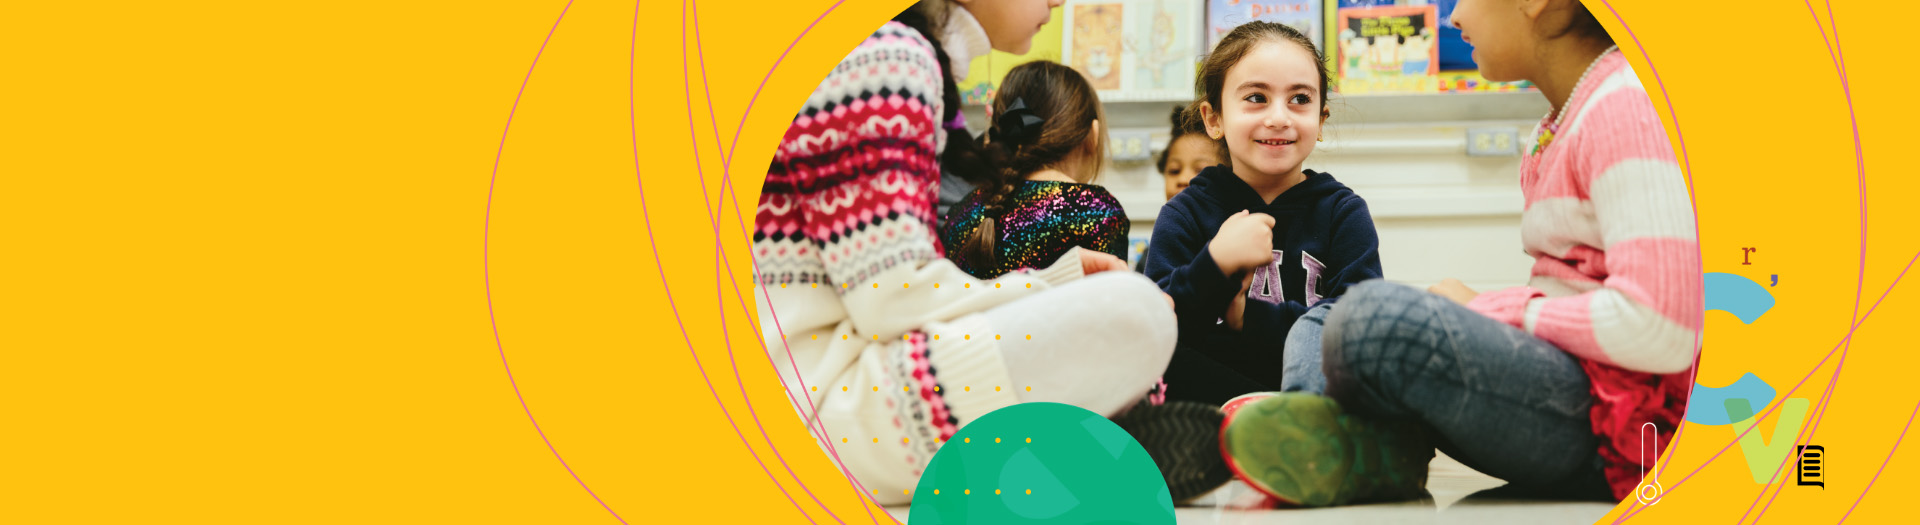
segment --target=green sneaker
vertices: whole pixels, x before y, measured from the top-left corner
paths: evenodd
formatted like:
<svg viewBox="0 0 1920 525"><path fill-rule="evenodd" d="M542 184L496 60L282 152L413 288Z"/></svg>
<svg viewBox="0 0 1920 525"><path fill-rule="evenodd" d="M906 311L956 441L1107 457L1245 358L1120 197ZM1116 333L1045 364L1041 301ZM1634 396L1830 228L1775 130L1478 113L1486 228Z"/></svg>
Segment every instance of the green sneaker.
<svg viewBox="0 0 1920 525"><path fill-rule="evenodd" d="M1242 479L1268 495L1297 506L1318 507L1373 501L1396 501L1422 497L1434 450L1416 425L1379 422L1343 413L1337 402L1325 396L1290 391L1240 406L1228 419L1222 437L1229 467Z"/></svg>

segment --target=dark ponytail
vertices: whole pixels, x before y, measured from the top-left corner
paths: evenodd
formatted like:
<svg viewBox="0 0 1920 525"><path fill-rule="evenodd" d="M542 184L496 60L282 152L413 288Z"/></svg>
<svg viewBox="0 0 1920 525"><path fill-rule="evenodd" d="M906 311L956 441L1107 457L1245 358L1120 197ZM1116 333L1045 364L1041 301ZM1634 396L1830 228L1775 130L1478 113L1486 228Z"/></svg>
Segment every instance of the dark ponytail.
<svg viewBox="0 0 1920 525"><path fill-rule="evenodd" d="M959 249L975 269L997 267L996 244L999 234L997 223L1006 211L1006 200L1027 175L1044 170L1088 148L1089 140L1093 140L1089 170L1098 174L1103 167L1107 145L1103 110L1096 91L1079 72L1070 67L1052 61L1032 61L1010 69L992 101L993 117L982 151L988 164L994 168L978 189L983 207L981 223ZM1102 121L1103 126L1096 138L1092 127L1093 121Z"/></svg>
<svg viewBox="0 0 1920 525"><path fill-rule="evenodd" d="M989 178L991 169L984 158L979 144L959 121L958 116L962 107L959 88L951 73L952 69L949 56L940 40L941 32L948 10L962 8L946 0L923 0L907 8L892 19L920 33L932 46L941 72L943 113L939 124L947 133L946 145L939 155L941 168L977 185Z"/></svg>
<svg viewBox="0 0 1920 525"><path fill-rule="evenodd" d="M1165 176L1173 144L1188 135L1196 134L1203 137L1207 137L1207 131L1200 119L1188 117L1188 106L1174 106L1170 119L1170 133L1166 148L1162 150L1156 161L1156 171Z"/></svg>

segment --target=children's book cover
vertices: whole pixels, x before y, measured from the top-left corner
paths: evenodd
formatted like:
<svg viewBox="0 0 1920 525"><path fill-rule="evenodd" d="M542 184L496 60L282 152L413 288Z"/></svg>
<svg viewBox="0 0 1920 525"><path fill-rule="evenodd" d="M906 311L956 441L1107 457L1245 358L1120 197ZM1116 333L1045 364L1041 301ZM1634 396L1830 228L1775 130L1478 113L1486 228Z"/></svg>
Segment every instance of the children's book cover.
<svg viewBox="0 0 1920 525"><path fill-rule="evenodd" d="M997 51L993 51L983 56L973 58L968 68L966 77L956 85L961 89L962 104L983 105L989 103L1008 70L1021 64L1036 60L1063 62L1062 50L1064 21L1062 8L1054 8L1049 20L1033 38L1031 47L1027 53L1018 55Z"/></svg>
<svg viewBox="0 0 1920 525"><path fill-rule="evenodd" d="M1106 101L1189 99L1202 44L1203 4L1173 0L1109 0L1105 1L1070 1L1064 6L1066 23L1063 51L1067 64L1081 72Z"/></svg>
<svg viewBox="0 0 1920 525"><path fill-rule="evenodd" d="M1207 8L1208 28L1207 33L1209 49L1213 48L1232 29L1249 22L1259 20L1289 25L1300 31L1324 48L1323 11L1326 0L1209 0Z"/></svg>
<svg viewBox="0 0 1920 525"><path fill-rule="evenodd" d="M1068 15L1068 32L1064 47L1070 61L1069 65L1082 73L1097 91L1121 90L1126 69L1123 64L1124 56L1127 6L1125 2L1074 2L1066 6Z"/></svg>
<svg viewBox="0 0 1920 525"><path fill-rule="evenodd" d="M1134 72L1133 83L1125 89L1136 92L1186 95L1191 92L1199 56L1204 52L1201 48L1202 5L1196 2L1172 0L1133 0L1125 41Z"/></svg>
<svg viewBox="0 0 1920 525"><path fill-rule="evenodd" d="M1337 15L1338 90L1345 94L1394 93L1430 93L1439 91L1436 5L1416 6L1361 7L1339 9Z"/></svg>

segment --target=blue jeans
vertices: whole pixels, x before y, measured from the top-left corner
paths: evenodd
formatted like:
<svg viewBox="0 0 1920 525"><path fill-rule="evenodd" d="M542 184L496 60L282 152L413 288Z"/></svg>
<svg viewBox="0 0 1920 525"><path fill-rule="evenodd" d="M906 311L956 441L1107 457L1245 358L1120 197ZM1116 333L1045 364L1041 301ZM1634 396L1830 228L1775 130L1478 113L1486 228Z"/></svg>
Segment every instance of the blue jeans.
<svg viewBox="0 0 1920 525"><path fill-rule="evenodd" d="M1509 482L1515 496L1611 499L1598 452L1600 441L1591 428L1589 380L1576 360L1555 346L1434 294L1377 280L1351 287L1325 317L1319 356L1308 345L1287 347L1287 383L1310 392L1317 383L1348 412L1366 417L1414 420L1429 430L1439 450L1479 471ZM1311 377L1311 361L1320 360L1324 377ZM1302 364L1295 379L1297 358Z"/></svg>
<svg viewBox="0 0 1920 525"><path fill-rule="evenodd" d="M1284 344L1283 361L1282 391L1290 392L1299 391L1322 394L1326 391L1326 376L1322 371L1322 343L1325 319L1333 305L1329 302L1316 305L1300 316L1289 331Z"/></svg>

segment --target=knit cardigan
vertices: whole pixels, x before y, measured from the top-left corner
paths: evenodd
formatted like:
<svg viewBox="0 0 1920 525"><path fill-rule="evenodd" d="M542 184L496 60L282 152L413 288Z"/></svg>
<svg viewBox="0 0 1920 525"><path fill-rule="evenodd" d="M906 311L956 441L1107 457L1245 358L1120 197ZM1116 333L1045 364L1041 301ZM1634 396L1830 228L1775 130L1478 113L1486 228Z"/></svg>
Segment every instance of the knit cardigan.
<svg viewBox="0 0 1920 525"><path fill-rule="evenodd" d="M1005 342L980 312L1082 277L1077 247L1045 268L1012 273L990 281L973 278L948 261L938 240L935 207L941 175L936 156L944 145L942 72L930 41L909 26L889 21L852 51L816 88L787 131L772 162L757 208L752 248L766 327L766 345L793 401L814 434L873 497L883 504L903 504L934 453L958 428L991 411L1018 402L1001 356L1000 344L1016 344L1012 333Z"/></svg>
<svg viewBox="0 0 1920 525"><path fill-rule="evenodd" d="M1606 476L1616 498L1625 498L1640 482L1641 467L1656 460L1642 448L1642 424L1655 423L1661 451L1677 429L1684 411L1704 325L1702 263L1688 187L1654 106L1625 58L1617 51L1604 55L1563 107L1569 125L1542 149L1522 159L1521 182L1526 203L1521 222L1524 251L1535 258L1529 285L1481 294L1468 307L1526 331L1577 357L1589 377L1594 401L1590 414L1594 432L1600 437Z"/></svg>

